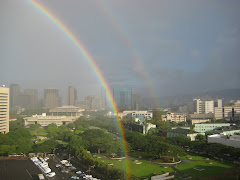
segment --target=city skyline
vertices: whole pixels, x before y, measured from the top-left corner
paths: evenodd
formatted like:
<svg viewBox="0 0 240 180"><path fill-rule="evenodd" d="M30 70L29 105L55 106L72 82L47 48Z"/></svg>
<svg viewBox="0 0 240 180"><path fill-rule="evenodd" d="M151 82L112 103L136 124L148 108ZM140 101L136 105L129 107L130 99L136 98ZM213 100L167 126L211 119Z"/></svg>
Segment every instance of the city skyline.
<svg viewBox="0 0 240 180"><path fill-rule="evenodd" d="M67 26L85 46L96 62L110 86L129 86L134 87L143 94L151 96L164 96L187 93L209 91L219 89L228 89L239 88L238 79L240 75L239 68L239 36L239 1L206 1L202 2L176 1L172 3L165 1L152 1L147 3L135 1L124 1L118 2L104 1L98 2L94 1L67 3L63 1L45 1L41 3ZM0 43L1 65L0 83L8 86L12 83L20 84L25 88L44 88L52 87L66 91L65 87L72 85L81 90L84 97L89 94L100 94L101 85L95 75L93 70L62 32L58 30L55 25L26 2L2 1L0 7L3 8L0 21L3 26L0 36L2 40ZM19 19L25 19L22 23Z"/></svg>

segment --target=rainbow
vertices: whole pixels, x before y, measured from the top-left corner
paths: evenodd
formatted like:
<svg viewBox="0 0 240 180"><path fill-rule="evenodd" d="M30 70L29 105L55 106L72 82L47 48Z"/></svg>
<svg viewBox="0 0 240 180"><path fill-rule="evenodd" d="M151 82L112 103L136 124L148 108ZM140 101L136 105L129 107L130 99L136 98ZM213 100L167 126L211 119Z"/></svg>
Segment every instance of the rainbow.
<svg viewBox="0 0 240 180"><path fill-rule="evenodd" d="M118 113L118 109L115 101L114 100L112 92L107 82L99 68L94 60L87 50L84 46L70 30L70 29L63 24L60 20L51 13L48 9L38 2L34 0L25 0L32 6L44 15L64 33L64 35L68 37L68 38L75 46L81 53L81 54L93 70L96 76L100 82L104 87L106 90L106 94L109 101L113 110L116 114ZM122 144L124 152L124 155L127 156L128 148L123 125L119 118L116 116L117 125L119 129L120 134L122 138ZM127 179L130 179L130 167L129 162L126 157L126 162L125 166L127 177Z"/></svg>
<svg viewBox="0 0 240 180"><path fill-rule="evenodd" d="M133 45L131 39L127 34L128 34L125 27L125 30L124 27L120 25L120 24L116 17L114 14L103 0L99 0L95 2L100 6L100 7L106 16L113 26L118 35L120 36L124 43L130 51L132 54L134 63L138 68L137 72L144 80L144 82L148 88L149 92L151 96L154 100L154 105L156 108L160 108L160 102L158 101L157 94L158 94L156 90L155 86L152 80L153 79L148 72L147 67L148 66L145 66L142 59L136 49Z"/></svg>

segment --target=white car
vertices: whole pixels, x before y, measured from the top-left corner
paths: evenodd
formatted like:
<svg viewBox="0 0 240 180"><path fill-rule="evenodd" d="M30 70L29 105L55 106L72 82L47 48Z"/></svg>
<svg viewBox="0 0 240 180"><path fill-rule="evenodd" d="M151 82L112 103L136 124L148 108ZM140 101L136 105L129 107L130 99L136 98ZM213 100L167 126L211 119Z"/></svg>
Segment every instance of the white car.
<svg viewBox="0 0 240 180"><path fill-rule="evenodd" d="M56 175L56 173L55 172L51 172L45 175L48 177L52 177Z"/></svg>
<svg viewBox="0 0 240 180"><path fill-rule="evenodd" d="M76 174L82 174L82 172L81 171L77 171Z"/></svg>
<svg viewBox="0 0 240 180"><path fill-rule="evenodd" d="M55 167L58 168L62 166L60 164L56 164Z"/></svg>

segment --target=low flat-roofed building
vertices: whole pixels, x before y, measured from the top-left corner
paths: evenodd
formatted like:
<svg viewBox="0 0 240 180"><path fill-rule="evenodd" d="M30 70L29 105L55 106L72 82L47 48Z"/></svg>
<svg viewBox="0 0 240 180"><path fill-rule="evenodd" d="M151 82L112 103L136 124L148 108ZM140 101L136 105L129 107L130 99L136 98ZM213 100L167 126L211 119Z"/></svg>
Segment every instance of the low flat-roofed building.
<svg viewBox="0 0 240 180"><path fill-rule="evenodd" d="M167 132L167 137L175 137L181 135L183 135L189 138L190 138L191 141L195 141L195 139L198 134L205 135L205 133L200 133L193 130L188 129L176 128L177 129L172 129L172 130Z"/></svg>
<svg viewBox="0 0 240 180"><path fill-rule="evenodd" d="M218 143L223 144L227 146L230 146L236 148L240 148L240 135L231 135L217 134L213 134L215 135L208 136L208 143Z"/></svg>
<svg viewBox="0 0 240 180"><path fill-rule="evenodd" d="M77 107L71 105L67 106L57 107L49 110L49 112L53 115L62 115L75 116L79 116L77 117L83 116L83 111L84 113L85 109L81 109L80 107Z"/></svg>
<svg viewBox="0 0 240 180"><path fill-rule="evenodd" d="M209 114L190 114L190 120L192 125L196 124L197 123L211 122L212 118L213 120L213 114L211 113L207 113Z"/></svg>
<svg viewBox="0 0 240 180"><path fill-rule="evenodd" d="M225 126L217 128L213 131L215 135L216 134L221 134L228 135L232 135L236 133L240 133L240 127L235 125L230 125L232 126Z"/></svg>
<svg viewBox="0 0 240 180"><path fill-rule="evenodd" d="M167 113L164 115L162 115L162 119L163 121L167 121L179 123L182 122L186 122L186 114L180 113Z"/></svg>
<svg viewBox="0 0 240 180"><path fill-rule="evenodd" d="M207 132L215 130L219 128L226 127L224 126L229 126L232 124L228 123L201 123L197 124L194 124L194 130L197 132Z"/></svg>
<svg viewBox="0 0 240 180"><path fill-rule="evenodd" d="M125 117L133 118L133 119L137 118L139 121L144 122L146 120L151 120L153 116L153 113L148 111L124 111L119 113L118 114L118 115L121 119Z"/></svg>
<svg viewBox="0 0 240 180"><path fill-rule="evenodd" d="M77 118L78 117L68 116L47 116L44 114L42 115L34 115L30 117L25 117L24 120L24 124L25 126L29 126L35 124L39 124L44 127L45 127L53 123L54 123L58 126L64 125L67 124L74 122Z"/></svg>

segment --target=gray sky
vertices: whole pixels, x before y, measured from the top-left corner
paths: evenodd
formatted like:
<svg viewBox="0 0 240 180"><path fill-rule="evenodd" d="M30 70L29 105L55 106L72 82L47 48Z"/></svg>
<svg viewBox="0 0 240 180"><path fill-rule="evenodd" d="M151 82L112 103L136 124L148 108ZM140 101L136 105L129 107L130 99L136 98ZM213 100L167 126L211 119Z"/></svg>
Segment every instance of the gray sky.
<svg viewBox="0 0 240 180"><path fill-rule="evenodd" d="M40 2L68 27L72 31L93 57L111 86L124 86L133 87L135 91L150 94L154 90L158 96L182 94L220 89L240 88L240 10L240 0L203 0L199 1L191 0L132 0L110 1L87 0L83 1L44 0ZM23 88L59 88L64 95L68 85L76 86L80 97L92 94L99 95L101 86L92 69L72 42L45 16L37 10L26 1L6 0L0 0L0 84L18 83Z"/></svg>

